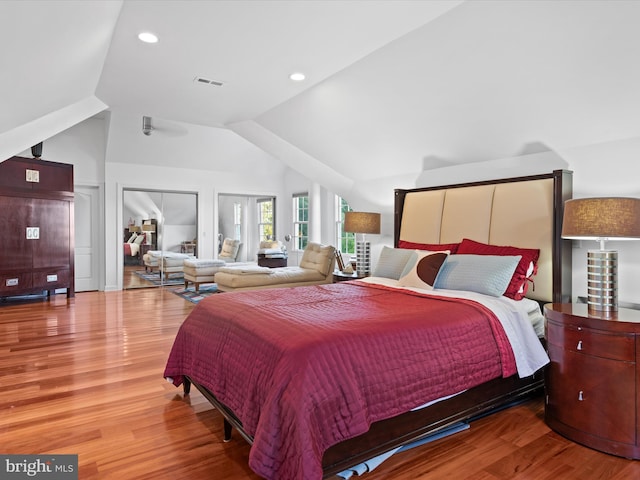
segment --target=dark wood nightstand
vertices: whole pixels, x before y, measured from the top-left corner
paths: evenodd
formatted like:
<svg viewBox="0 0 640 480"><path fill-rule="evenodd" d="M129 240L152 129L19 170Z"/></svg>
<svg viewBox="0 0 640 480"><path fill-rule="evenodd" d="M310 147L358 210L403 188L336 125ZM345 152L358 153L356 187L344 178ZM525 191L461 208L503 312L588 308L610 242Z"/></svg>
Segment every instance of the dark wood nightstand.
<svg viewBox="0 0 640 480"><path fill-rule="evenodd" d="M628 458L640 459L640 417L638 408L640 404L640 373L638 366L640 351L640 310L621 309L611 318L589 312L585 304L548 304L544 306L547 346L551 363L546 370L545 386L546 390L545 421L555 431L570 439L600 451Z"/></svg>
<svg viewBox="0 0 640 480"><path fill-rule="evenodd" d="M259 266L271 268L286 267L288 262L287 256L280 258L268 258L263 254L258 254L258 260L257 262Z"/></svg>
<svg viewBox="0 0 640 480"><path fill-rule="evenodd" d="M366 277L366 275L360 275L356 272L350 273L345 273L338 270L333 271L333 283L337 283L339 282L352 280L361 279Z"/></svg>

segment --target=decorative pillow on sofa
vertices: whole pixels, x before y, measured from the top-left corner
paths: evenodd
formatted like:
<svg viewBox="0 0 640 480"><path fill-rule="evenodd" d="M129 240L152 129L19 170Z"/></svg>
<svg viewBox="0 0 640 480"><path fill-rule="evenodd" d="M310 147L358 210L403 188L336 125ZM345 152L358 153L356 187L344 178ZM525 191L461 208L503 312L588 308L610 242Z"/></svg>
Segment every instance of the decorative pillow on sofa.
<svg viewBox="0 0 640 480"><path fill-rule="evenodd" d="M132 243L134 242L138 235L136 232L133 232L127 241L127 243Z"/></svg>
<svg viewBox="0 0 640 480"><path fill-rule="evenodd" d="M471 291L497 297L502 296L509 285L515 270L522 256L467 255L463 253L449 256L439 272L435 282L434 288L439 289L460 290Z"/></svg>
<svg viewBox="0 0 640 480"><path fill-rule="evenodd" d="M442 244L436 244L418 243L400 240L398 242L398 248L407 249L421 250L432 251L444 251L448 250L452 254L457 253L459 243Z"/></svg>
<svg viewBox="0 0 640 480"><path fill-rule="evenodd" d="M381 253L372 275L378 277L383 277L398 280L402 274L405 267L414 252L412 250L391 248L391 247L384 246Z"/></svg>
<svg viewBox="0 0 640 480"><path fill-rule="evenodd" d="M525 295L528 288L528 281L537 273L537 263L540 253L539 249L522 248L511 246L505 246L491 245L468 239L463 239L458 250L459 254L493 255L506 256L515 256L519 255L522 257L504 294L506 296L513 299L518 300L522 299Z"/></svg>
<svg viewBox="0 0 640 480"><path fill-rule="evenodd" d="M413 251L399 279L399 285L403 286L421 288L427 290L433 290L436 278L441 267L449 255L449 251L438 251L434 252L424 251Z"/></svg>

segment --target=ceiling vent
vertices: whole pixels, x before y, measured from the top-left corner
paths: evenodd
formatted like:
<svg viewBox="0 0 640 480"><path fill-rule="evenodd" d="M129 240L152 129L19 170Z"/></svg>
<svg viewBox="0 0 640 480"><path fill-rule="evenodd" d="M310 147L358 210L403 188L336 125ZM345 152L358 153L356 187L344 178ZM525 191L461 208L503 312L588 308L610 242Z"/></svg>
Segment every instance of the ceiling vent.
<svg viewBox="0 0 640 480"><path fill-rule="evenodd" d="M223 82L218 81L209 79L202 77L195 77L194 82L197 83L207 84L220 87L223 86Z"/></svg>

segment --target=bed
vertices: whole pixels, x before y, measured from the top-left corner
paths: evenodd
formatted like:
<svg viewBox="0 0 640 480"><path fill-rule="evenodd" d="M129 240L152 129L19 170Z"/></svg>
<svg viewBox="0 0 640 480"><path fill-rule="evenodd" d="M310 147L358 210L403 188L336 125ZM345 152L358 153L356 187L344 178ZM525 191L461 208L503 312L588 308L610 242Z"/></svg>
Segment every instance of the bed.
<svg viewBox="0 0 640 480"><path fill-rule="evenodd" d="M124 243L123 247L124 261L124 265L137 265L141 264L140 253L141 249L140 245L145 243L145 233L139 234L136 232L129 234L128 230L125 230L125 236L128 237Z"/></svg>
<svg viewBox="0 0 640 480"><path fill-rule="evenodd" d="M192 383L223 414L227 439L234 428L251 444L250 467L264 478L327 478L361 462L453 424L493 410L537 391L544 385L540 358L529 363L513 342L514 330L530 331L525 349L542 349L531 325L511 328L502 317L524 305L570 301L570 243L559 238L564 201L571 197L571 172L557 171L548 174L469 184L395 192L395 245L418 257L415 268L404 268L399 279L385 278L292 289L226 293L201 301L186 319L176 338L163 375L177 386L183 384L187 394ZM525 293L528 299L517 300L457 290L416 288L407 278L437 257L463 247L472 250L447 256L440 267L446 268L452 258L479 258L482 249L509 246L539 251L534 289L525 278L515 296ZM524 255L503 255L518 267ZM382 269L398 270L381 261ZM425 329L426 320L435 331ZM424 316L430 308L434 315Z"/></svg>

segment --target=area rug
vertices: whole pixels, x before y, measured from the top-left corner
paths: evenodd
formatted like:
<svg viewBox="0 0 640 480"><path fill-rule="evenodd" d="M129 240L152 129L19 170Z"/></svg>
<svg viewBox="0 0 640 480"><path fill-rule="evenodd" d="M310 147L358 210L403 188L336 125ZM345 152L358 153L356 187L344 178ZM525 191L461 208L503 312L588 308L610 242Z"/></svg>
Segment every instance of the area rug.
<svg viewBox="0 0 640 480"><path fill-rule="evenodd" d="M134 271L133 273L146 281L151 283L155 285L179 285L184 283L184 278L182 274L175 273L165 276L162 283L160 281L160 276L159 272L153 272L149 273L144 271Z"/></svg>
<svg viewBox="0 0 640 480"><path fill-rule="evenodd" d="M218 293L217 287L214 283L211 285L199 286L199 292L196 293L194 287L188 287L187 289L181 288L172 290L172 292L188 301L196 304L203 299L214 294Z"/></svg>

